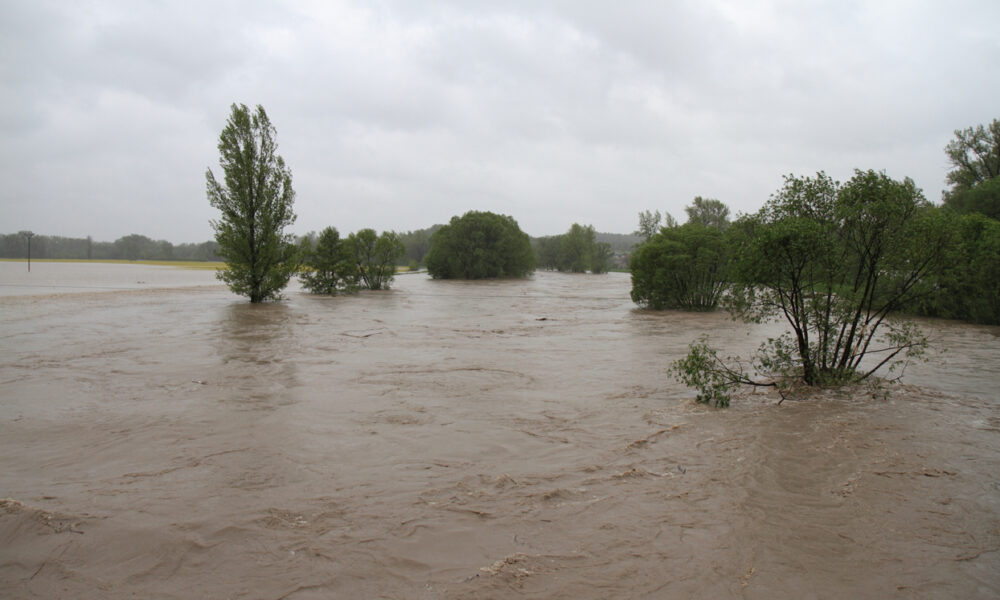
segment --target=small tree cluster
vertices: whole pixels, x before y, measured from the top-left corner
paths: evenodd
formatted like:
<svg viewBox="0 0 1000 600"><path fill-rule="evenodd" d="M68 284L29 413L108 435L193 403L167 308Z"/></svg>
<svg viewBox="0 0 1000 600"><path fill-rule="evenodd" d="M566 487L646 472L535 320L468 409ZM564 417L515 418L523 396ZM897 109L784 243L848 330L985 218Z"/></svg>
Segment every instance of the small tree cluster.
<svg viewBox="0 0 1000 600"><path fill-rule="evenodd" d="M314 245L308 237L304 238L301 245L303 262L303 269L298 276L304 288L313 293L332 295L347 292L352 292L358 289L357 267L353 264L350 250L345 240L341 240L337 228L327 227L319 235Z"/></svg>
<svg viewBox="0 0 1000 600"><path fill-rule="evenodd" d="M405 254L405 247L395 232L387 231L378 236L374 230L369 228L350 235L346 241L351 254L351 260L356 267L359 280L364 288L373 290L388 289L394 277L397 259Z"/></svg>
<svg viewBox="0 0 1000 600"><path fill-rule="evenodd" d="M613 252L609 243L597 241L595 229L590 225L584 226L574 223L566 234L540 238L535 241L535 251L538 265L543 268L554 269L564 272L584 273L588 271L595 274L605 273L610 269Z"/></svg>
<svg viewBox="0 0 1000 600"><path fill-rule="evenodd" d="M303 269L299 277L306 289L317 294L333 294L354 292L361 288L374 290L388 289L394 277L396 261L405 253L405 248L395 232L384 232L379 236L373 229L363 229L341 240L336 228L328 227L321 232L314 246L307 237L303 241Z"/></svg>

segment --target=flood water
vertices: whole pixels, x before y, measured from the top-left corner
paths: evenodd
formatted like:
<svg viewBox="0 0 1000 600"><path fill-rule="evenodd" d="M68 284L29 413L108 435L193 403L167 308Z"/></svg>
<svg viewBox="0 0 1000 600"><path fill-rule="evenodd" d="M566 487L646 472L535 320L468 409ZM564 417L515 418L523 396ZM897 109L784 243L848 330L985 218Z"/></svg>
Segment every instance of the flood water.
<svg viewBox="0 0 1000 600"><path fill-rule="evenodd" d="M770 392L744 393L725 411L694 404L693 392L670 379L665 370L703 332L728 352L748 352L776 328L735 324L724 315L639 311L630 303L628 275L580 276L543 272L526 281L443 282L419 274L398 276L393 290L332 298L302 294L294 284L283 303L252 306L215 283L211 272L188 272L160 285L150 285L155 267L132 267L101 280L102 290L61 287L60 280L89 281L91 265L61 265L43 289L29 280L12 293L13 270L0 268L0 429L0 540L0 596L7 598L644 598L996 598L1000 589L1000 329L928 320L923 326L939 348L928 363L912 365L887 399L862 390L778 401Z"/></svg>

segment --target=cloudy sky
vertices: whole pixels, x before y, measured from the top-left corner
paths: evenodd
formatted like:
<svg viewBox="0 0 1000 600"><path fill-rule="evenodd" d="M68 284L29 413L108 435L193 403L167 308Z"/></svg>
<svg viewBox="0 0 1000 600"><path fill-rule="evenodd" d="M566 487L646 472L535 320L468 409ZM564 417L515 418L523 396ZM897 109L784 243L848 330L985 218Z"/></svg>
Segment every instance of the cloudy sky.
<svg viewBox="0 0 1000 600"><path fill-rule="evenodd" d="M560 233L576 221L609 232L630 232L643 208L669 211L677 218L695 195L718 198L737 212L754 212L781 184L783 175L824 171L844 181L856 167L912 177L931 200L939 201L948 165L942 149L956 130L1000 117L1000 2L963 0L781 1L700 0L498 2L450 0L161 2L3 1L0 9L0 234L21 230L110 241L133 232L179 243L210 240L214 213L205 196L205 170L219 171L217 141L233 102L264 106L277 130L279 149L294 174L298 234L334 225L344 234L364 227L412 231L473 209L510 214L533 236Z"/></svg>

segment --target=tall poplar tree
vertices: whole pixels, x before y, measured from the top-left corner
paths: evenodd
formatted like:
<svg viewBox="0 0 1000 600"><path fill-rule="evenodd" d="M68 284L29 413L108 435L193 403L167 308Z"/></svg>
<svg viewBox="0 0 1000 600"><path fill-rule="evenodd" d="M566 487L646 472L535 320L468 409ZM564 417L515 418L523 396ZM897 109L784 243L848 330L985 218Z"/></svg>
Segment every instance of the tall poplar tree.
<svg viewBox="0 0 1000 600"><path fill-rule="evenodd" d="M297 268L297 251L291 235L283 231L297 219L292 207L294 198L291 173L281 156L277 155L276 131L260 104L252 114L247 106L232 104L231 114L219 138L220 165L224 174L224 185L217 182L210 168L206 171L207 193L211 206L221 211L220 219L211 221L219 247L219 254L227 264L226 269L219 271L218 278L226 282L234 293L249 297L251 303L277 299Z"/></svg>

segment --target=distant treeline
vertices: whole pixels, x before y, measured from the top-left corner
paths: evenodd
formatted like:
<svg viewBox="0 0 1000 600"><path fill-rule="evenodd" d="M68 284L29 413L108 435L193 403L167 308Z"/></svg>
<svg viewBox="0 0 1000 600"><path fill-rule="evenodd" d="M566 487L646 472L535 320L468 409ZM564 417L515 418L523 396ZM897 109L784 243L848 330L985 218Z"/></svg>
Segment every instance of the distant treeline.
<svg viewBox="0 0 1000 600"><path fill-rule="evenodd" d="M214 261L220 260L217 251L219 246L214 240L200 243L173 244L164 240L154 240L142 235L132 234L111 242L94 241L91 237L79 238L39 235L35 234L30 237L30 253L32 258L43 259L118 260L169 260ZM27 258L29 249L29 236L23 232L0 235L0 258Z"/></svg>
<svg viewBox="0 0 1000 600"><path fill-rule="evenodd" d="M113 260L159 260L220 261L217 242L213 240L200 243L173 244L165 240L155 240L139 234L128 235L111 242L94 241L91 237L77 238L32 234L30 242L31 257L38 259ZM407 251L399 260L401 265L423 265L431 244L431 237L442 225L434 225L428 228L398 234ZM613 253L612 268L627 267L627 255L643 239L637 235L625 234L595 233L594 242L608 245ZM24 232L0 234L0 258L13 259L28 258L28 237ZM299 242L304 238L316 239L315 232L299 237ZM552 237L533 238L533 245L542 240L551 240ZM539 264L544 268L555 268L555 265Z"/></svg>

